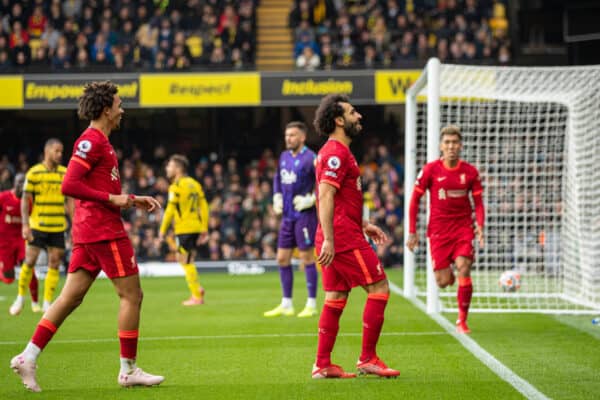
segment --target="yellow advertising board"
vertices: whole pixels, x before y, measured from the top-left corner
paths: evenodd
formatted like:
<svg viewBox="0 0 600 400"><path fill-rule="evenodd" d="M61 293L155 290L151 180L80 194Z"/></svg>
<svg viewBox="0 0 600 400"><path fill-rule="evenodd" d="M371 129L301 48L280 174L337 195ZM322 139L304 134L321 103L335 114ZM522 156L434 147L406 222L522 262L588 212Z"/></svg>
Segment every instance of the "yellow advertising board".
<svg viewBox="0 0 600 400"><path fill-rule="evenodd" d="M0 76L0 109L20 109L24 107L23 98L23 76Z"/></svg>
<svg viewBox="0 0 600 400"><path fill-rule="evenodd" d="M210 106L259 105L261 101L260 78L259 73L208 73L204 74L141 74L140 79L140 106L144 107L187 106L191 107Z"/></svg>
<svg viewBox="0 0 600 400"><path fill-rule="evenodd" d="M420 70L384 70L375 72L375 99L376 103L405 103L406 92L410 87L418 78L422 74Z"/></svg>

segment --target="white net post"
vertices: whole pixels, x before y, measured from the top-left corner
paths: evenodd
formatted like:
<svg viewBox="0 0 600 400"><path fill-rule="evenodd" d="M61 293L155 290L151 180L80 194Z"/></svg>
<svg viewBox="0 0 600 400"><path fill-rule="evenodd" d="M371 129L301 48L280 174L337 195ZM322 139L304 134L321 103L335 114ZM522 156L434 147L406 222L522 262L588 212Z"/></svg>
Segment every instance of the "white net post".
<svg viewBox="0 0 600 400"><path fill-rule="evenodd" d="M600 67L552 68L506 68L441 65L439 75L431 72L439 62L431 60L424 73L407 93L406 112L406 181L405 199L406 217L417 168L439 156L438 141L440 126L455 124L461 128L464 138L463 158L479 168L484 184L484 200L486 207L486 247L478 250L472 273L475 290L472 311L550 312L584 313L600 311L600 149ZM421 249L414 255L405 251L405 295L427 301L427 311L456 311L455 287L437 292L428 255ZM522 288L514 293L505 293L498 285L498 277L505 270L515 270L522 275ZM423 240L426 219L423 211L419 219L418 233ZM427 102L417 101L418 96L426 96Z"/></svg>

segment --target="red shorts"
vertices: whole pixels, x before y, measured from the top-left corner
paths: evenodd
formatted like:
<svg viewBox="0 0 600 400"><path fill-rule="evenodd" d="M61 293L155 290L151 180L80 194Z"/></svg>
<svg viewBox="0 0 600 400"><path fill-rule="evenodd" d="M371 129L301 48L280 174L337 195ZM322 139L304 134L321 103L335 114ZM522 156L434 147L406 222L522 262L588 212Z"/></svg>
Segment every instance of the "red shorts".
<svg viewBox="0 0 600 400"><path fill-rule="evenodd" d="M70 262L68 272L72 273L81 268L91 273L95 278L102 269L109 279L138 274L138 267L136 262L133 248L128 237L114 239L114 240L80 244L75 244L73 248Z"/></svg>
<svg viewBox="0 0 600 400"><path fill-rule="evenodd" d="M431 235L429 238L430 251L434 270L441 270L447 268L460 256L473 260L474 256L473 240L474 236L472 229L459 230L456 234L445 236L439 235Z"/></svg>
<svg viewBox="0 0 600 400"><path fill-rule="evenodd" d="M13 245L3 245L0 249L0 271L9 271L13 270L15 266L23 260L25 256L25 240L19 240Z"/></svg>
<svg viewBox="0 0 600 400"><path fill-rule="evenodd" d="M325 291L348 291L352 288L358 286L364 286L386 279L386 275L380 262L376 254L372 248L367 246L363 248L336 253L332 262L329 266L322 268L322 275L323 287Z"/></svg>

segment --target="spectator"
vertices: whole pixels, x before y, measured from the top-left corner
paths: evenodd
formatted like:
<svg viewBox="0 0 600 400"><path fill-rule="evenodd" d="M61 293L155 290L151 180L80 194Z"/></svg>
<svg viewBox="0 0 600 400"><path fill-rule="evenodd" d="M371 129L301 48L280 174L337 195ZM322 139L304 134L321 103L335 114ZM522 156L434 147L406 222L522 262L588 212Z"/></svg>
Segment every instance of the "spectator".
<svg viewBox="0 0 600 400"><path fill-rule="evenodd" d="M302 53L297 59L296 62L296 68L308 71L313 71L317 69L320 65L320 59L318 55L314 53L313 49L309 46L305 46Z"/></svg>
<svg viewBox="0 0 600 400"><path fill-rule="evenodd" d="M38 38L41 36L44 30L47 23L47 19L43 12L42 6L38 5L34 7L33 14L29 17L27 25L28 27L28 32L31 37Z"/></svg>

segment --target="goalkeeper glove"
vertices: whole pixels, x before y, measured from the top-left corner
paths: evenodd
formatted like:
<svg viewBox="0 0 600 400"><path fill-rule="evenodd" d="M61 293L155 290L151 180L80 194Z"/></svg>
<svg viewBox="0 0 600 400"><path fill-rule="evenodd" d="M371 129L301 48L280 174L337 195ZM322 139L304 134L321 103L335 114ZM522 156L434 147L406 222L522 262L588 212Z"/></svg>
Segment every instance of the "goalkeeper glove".
<svg viewBox="0 0 600 400"><path fill-rule="evenodd" d="M313 193L309 193L305 195L297 195L293 198L293 202L295 210L298 211L302 211L310 208L314 206L316 199L315 194Z"/></svg>
<svg viewBox="0 0 600 400"><path fill-rule="evenodd" d="M275 193L273 197L273 209L276 215L278 215L282 214L283 210L283 197L281 193Z"/></svg>

